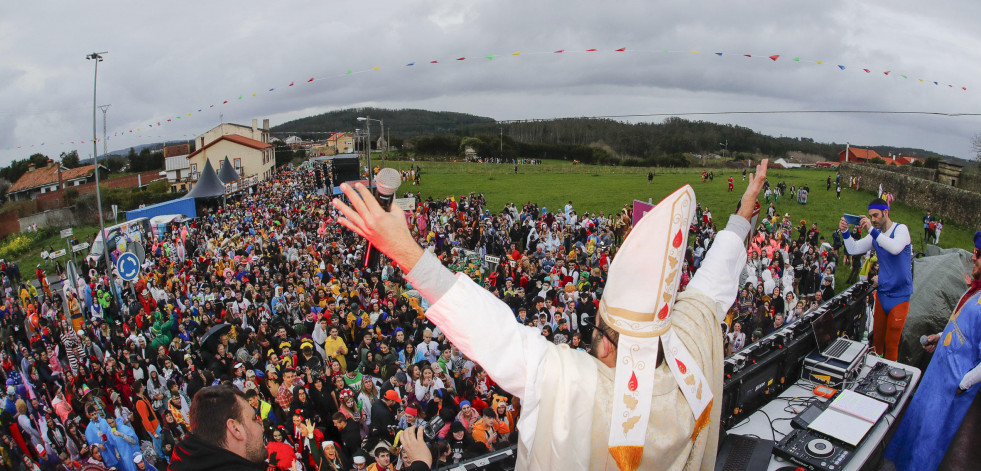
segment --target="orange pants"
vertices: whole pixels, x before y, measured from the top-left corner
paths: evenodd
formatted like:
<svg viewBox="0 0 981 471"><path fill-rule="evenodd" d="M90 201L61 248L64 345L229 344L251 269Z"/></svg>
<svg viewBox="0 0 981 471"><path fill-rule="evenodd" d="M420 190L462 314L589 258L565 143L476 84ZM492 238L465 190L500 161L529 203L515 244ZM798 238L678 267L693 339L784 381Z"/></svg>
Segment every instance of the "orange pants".
<svg viewBox="0 0 981 471"><path fill-rule="evenodd" d="M876 293L876 301L873 318L873 346L874 350L888 360L897 361L899 345L904 326L908 315L909 301L896 305L890 312L886 313Z"/></svg>

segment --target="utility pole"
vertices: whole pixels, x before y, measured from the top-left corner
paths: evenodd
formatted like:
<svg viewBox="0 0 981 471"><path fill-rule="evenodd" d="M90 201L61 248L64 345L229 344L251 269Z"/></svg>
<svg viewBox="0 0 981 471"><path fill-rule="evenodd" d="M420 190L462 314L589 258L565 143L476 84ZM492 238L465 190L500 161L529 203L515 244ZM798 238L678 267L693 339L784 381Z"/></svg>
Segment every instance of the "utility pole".
<svg viewBox="0 0 981 471"><path fill-rule="evenodd" d="M502 163L504 163L503 154L503 126L501 126L500 129L500 158Z"/></svg>

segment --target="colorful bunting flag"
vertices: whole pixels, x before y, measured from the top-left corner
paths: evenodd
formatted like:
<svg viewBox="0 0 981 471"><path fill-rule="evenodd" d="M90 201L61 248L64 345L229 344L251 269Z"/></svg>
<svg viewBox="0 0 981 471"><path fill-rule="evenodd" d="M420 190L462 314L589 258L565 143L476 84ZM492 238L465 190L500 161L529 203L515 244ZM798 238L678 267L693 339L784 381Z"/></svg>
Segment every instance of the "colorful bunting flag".
<svg viewBox="0 0 981 471"><path fill-rule="evenodd" d="M684 53L699 54L699 50L678 50L662 49L666 53ZM134 133L133 128L126 131L116 131L112 137L122 137L128 133ZM35 145L45 146L46 141L43 141L39 144L32 144L28 146L17 146L18 150L24 147L35 147ZM499 56L495 54L489 54L484 56L487 60L493 60ZM767 56L772 61L776 61L782 56L778 54ZM792 57L793 62L807 62L799 56ZM562 54L569 50L563 49L551 51L555 54ZM622 47L614 50L614 52L626 52L627 47ZM721 58L725 53L720 51L712 53ZM468 56L462 56L455 59L457 61L465 61ZM353 69L348 69L343 75L353 75ZM521 56L521 51L515 51L509 55L516 56ZM590 48L584 52L598 52L600 49ZM883 75L890 76L892 72L891 70L884 70ZM837 67L843 71L847 68L845 65L838 64ZM305 81L308 83L315 81L316 77L311 77ZM412 66L417 65L415 61L404 64L407 66ZM380 66L376 66L368 70L375 71L380 70ZM811 61L817 64L822 64L826 61L821 60ZM905 74L896 74L905 79L911 78ZM871 69L867 68L862 68L867 74L871 74ZM135 131L142 136L142 128L136 128ZM954 84L944 83L951 89L955 88ZM741 54L747 58L752 58L753 54ZM163 126L162 121L158 121L155 126L159 127ZM438 64L439 60L432 60L429 64ZM958 87L963 91L968 91L966 86ZM931 81L936 86L942 84L938 81ZM219 104L228 104L230 100L224 100ZM238 100L242 100L245 95L243 94L238 96ZM918 78L918 82L926 82L926 79ZM291 81L288 86L295 86L295 81ZM273 92L276 88L268 88L268 92ZM175 119L182 119L182 115L176 115ZM145 126L152 129L154 124L149 124ZM252 97L258 97L258 93L253 92ZM216 104L210 104L208 108L214 108ZM185 117L191 117L192 113L188 112ZM169 124L173 119L165 119ZM73 146L76 141L69 141ZM198 109L199 114L204 110ZM64 145L64 142L59 142L60 145ZM8 145L7 150L12 149ZM532 54L542 54L542 52ZM78 142L85 143L84 140ZM123 136L119 136L121 132ZM94 142L98 142L97 138Z"/></svg>

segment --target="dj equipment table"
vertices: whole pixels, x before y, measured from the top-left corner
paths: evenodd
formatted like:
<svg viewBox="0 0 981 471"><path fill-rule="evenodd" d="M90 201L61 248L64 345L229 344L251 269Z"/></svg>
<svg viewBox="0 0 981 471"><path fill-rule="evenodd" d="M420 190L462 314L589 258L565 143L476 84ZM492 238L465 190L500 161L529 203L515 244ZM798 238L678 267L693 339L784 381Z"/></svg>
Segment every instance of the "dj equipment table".
<svg viewBox="0 0 981 471"><path fill-rule="evenodd" d="M828 401L814 394L815 383L799 380L774 399L733 427L727 430L727 434L752 435L761 439L779 441L794 430L790 421L806 408L805 401L814 398L821 401ZM907 387L897 398L895 407L890 408L877 422L853 451L849 460L842 469L846 471L862 470L866 464L876 465L882 455L886 444L897 424L897 418L901 416L921 377L921 372L916 368L869 355L859 377L859 381L867 375L879 361L891 368L903 368L911 378ZM796 464L776 456L772 456L767 470L776 471L788 466L796 468ZM845 389L853 389L856 384L849 384Z"/></svg>

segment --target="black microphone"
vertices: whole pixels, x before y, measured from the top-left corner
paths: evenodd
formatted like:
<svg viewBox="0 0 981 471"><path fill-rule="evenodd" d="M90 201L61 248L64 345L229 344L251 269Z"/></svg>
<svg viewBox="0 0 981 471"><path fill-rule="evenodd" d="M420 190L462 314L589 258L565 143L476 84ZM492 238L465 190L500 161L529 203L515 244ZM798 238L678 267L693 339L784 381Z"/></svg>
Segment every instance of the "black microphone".
<svg viewBox="0 0 981 471"><path fill-rule="evenodd" d="M390 211L393 200L394 201L397 190L401 183L401 176L397 170L390 168L384 168L379 171L374 181L376 187L372 189L372 193L381 207L386 211ZM369 242L366 249L364 260L364 266L373 270L379 269L379 251Z"/></svg>

